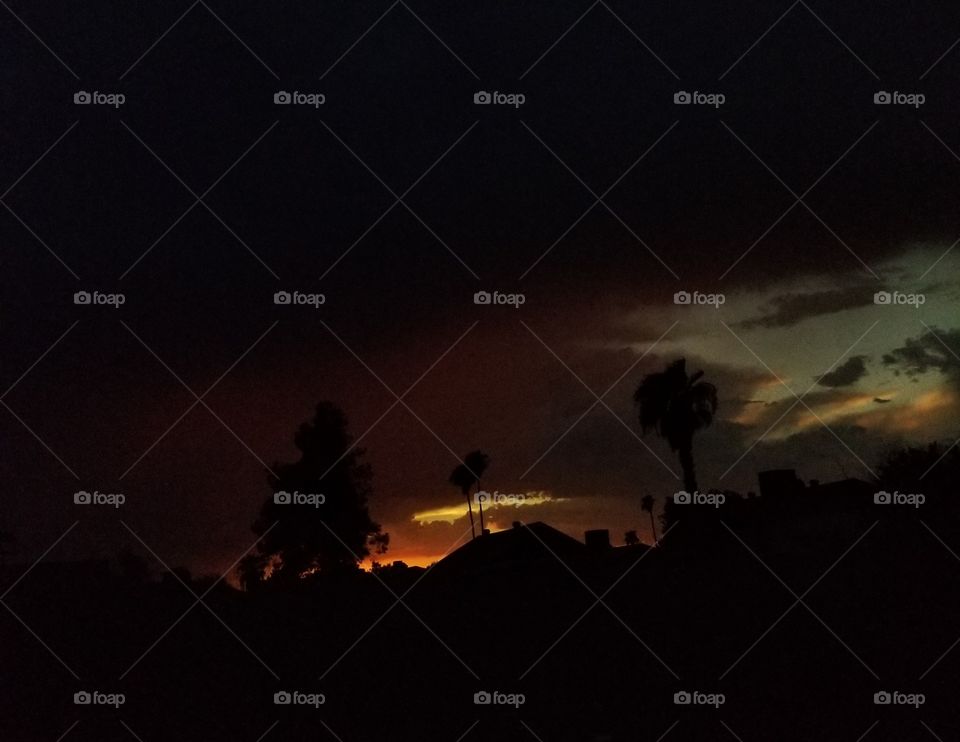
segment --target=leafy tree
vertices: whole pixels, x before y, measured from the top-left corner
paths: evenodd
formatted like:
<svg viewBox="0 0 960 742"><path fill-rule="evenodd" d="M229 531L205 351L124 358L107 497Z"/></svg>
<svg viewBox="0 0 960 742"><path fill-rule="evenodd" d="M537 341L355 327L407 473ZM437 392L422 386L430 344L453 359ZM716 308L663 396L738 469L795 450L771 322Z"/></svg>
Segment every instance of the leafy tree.
<svg viewBox="0 0 960 742"><path fill-rule="evenodd" d="M698 491L692 450L694 433L711 424L718 406L717 390L714 385L700 380L704 371L699 371L688 378L683 357L669 364L664 371L646 375L634 393L634 402L638 408L640 424L644 433L654 428L659 435L667 440L673 451L677 452L683 472L685 490L692 493Z"/></svg>
<svg viewBox="0 0 960 742"><path fill-rule="evenodd" d="M383 555L387 553L390 540L390 533L378 533L373 535L369 539L368 544L371 549L373 549L376 555Z"/></svg>
<svg viewBox="0 0 960 742"><path fill-rule="evenodd" d="M878 483L881 488L891 492L898 491L902 493L923 494L926 498L925 511L932 511L942 517L949 515L953 520L960 519L960 496L957 484L960 480L960 446L950 446L934 442L922 447L906 447L891 451L877 467Z"/></svg>
<svg viewBox="0 0 960 742"><path fill-rule="evenodd" d="M300 426L293 441L301 453L300 459L291 463L275 463L272 468L274 476L269 478L274 494L265 501L251 530L260 537L256 552L243 559L239 568L240 580L248 590L266 581L277 584L294 584L306 574L356 569L360 561L368 557L370 545L380 554L386 553L389 538L371 518L368 511L372 474L370 466L363 462L364 451L353 445L344 413L330 402L323 402L317 405L313 420Z"/></svg>
<svg viewBox="0 0 960 742"><path fill-rule="evenodd" d="M489 457L479 449L466 454L462 463L455 467L450 476L449 482L460 489L467 500L472 535L475 539L474 523L470 493L471 489L476 485L476 491L480 492L480 479L488 467L490 461ZM482 502L478 501L481 524L481 535L484 529Z"/></svg>

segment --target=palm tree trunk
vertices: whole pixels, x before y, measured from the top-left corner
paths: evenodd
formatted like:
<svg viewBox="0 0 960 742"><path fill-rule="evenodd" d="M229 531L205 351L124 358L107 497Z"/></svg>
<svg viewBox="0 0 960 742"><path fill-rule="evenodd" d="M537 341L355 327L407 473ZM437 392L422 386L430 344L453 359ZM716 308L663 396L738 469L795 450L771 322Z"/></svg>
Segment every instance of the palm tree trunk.
<svg viewBox="0 0 960 742"><path fill-rule="evenodd" d="M679 452L679 458L683 473L685 490L692 494L698 491L693 457L692 452L692 443L680 447Z"/></svg>
<svg viewBox="0 0 960 742"><path fill-rule="evenodd" d="M472 538L475 538L476 536L474 525L474 519L472 509L472 504L470 498L469 491L466 495L468 506L469 517L471 526L471 530Z"/></svg>
<svg viewBox="0 0 960 742"><path fill-rule="evenodd" d="M655 524L652 509L649 512L651 521L651 525L654 543L655 547L657 544L657 538Z"/></svg>
<svg viewBox="0 0 960 742"><path fill-rule="evenodd" d="M483 510L482 505L482 500L478 497L477 499L479 511L480 519L481 531L481 535L483 535L485 531L484 522ZM478 495L480 491L480 484L478 479L476 490Z"/></svg>

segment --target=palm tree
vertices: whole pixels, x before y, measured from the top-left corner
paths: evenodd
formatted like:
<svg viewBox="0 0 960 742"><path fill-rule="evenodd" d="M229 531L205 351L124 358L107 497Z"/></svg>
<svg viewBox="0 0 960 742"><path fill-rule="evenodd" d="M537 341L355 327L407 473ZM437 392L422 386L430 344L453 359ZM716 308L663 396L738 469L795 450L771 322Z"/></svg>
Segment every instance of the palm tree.
<svg viewBox="0 0 960 742"><path fill-rule="evenodd" d="M717 390L714 385L700 380L703 375L703 370L687 377L684 358L680 358L667 366L664 371L646 375L634 393L634 402L639 409L639 420L644 433L651 428L656 429L659 435L667 440L673 451L677 452L683 472L685 489L692 493L698 491L692 449L694 433L711 423L718 407Z"/></svg>
<svg viewBox="0 0 960 742"><path fill-rule="evenodd" d="M642 511L648 512L650 516L654 545L657 545L657 539L654 519L653 514L654 498L650 495L645 495L641 501Z"/></svg>
<svg viewBox="0 0 960 742"><path fill-rule="evenodd" d="M462 463L457 466L450 475L449 482L460 489L467 500L472 535L475 539L475 532L470 491L476 484L476 491L480 492L480 479L489 465L490 460L488 455L479 450L467 453ZM484 530L482 502L478 500L478 506L480 510L481 530L481 536Z"/></svg>

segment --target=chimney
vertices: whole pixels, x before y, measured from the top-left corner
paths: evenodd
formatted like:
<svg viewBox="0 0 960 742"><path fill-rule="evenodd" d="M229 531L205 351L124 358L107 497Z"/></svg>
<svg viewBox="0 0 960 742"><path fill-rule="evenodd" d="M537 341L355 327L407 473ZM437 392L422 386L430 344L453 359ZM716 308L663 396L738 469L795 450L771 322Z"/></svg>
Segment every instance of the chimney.
<svg viewBox="0 0 960 742"><path fill-rule="evenodd" d="M593 551L601 552L611 548L610 538L608 529L594 529L585 531L584 538L586 546Z"/></svg>

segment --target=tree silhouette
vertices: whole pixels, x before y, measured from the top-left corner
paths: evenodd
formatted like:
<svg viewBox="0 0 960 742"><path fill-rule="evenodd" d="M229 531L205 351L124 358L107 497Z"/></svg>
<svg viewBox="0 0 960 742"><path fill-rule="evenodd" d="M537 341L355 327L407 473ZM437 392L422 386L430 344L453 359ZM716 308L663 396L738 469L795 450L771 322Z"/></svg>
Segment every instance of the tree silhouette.
<svg viewBox="0 0 960 742"><path fill-rule="evenodd" d="M646 375L634 393L634 403L639 409L639 420L644 434L651 428L656 429L659 435L667 440L673 451L677 452L683 472L685 489L689 492L698 491L692 449L694 433L711 423L718 407L716 386L700 380L704 373L700 370L688 378L685 367L685 359L681 358L668 365L664 371Z"/></svg>
<svg viewBox="0 0 960 742"><path fill-rule="evenodd" d="M934 512L940 517L948 516L953 520L960 520L960 497L957 493L957 483L960 479L960 446L932 442L925 446L910 446L890 451L885 458L877 467L878 485L886 490L907 493L922 493L926 498L925 510Z"/></svg>
<svg viewBox="0 0 960 742"><path fill-rule="evenodd" d="M480 490L480 479L488 467L490 461L489 457L479 449L466 454L462 463L455 467L450 476L449 482L460 489L462 494L466 497L471 526L472 537L475 538L474 522L470 497L470 490L475 484L478 494ZM482 535L484 528L482 502L478 499Z"/></svg>
<svg viewBox="0 0 960 742"><path fill-rule="evenodd" d="M371 492L372 471L363 461L364 451L353 445L344 413L330 402L322 402L317 406L313 420L301 425L293 441L302 454L298 461L285 464L275 463L272 468L274 476L269 478L274 494L266 500L252 529L260 538L256 553L244 558L239 569L241 582L249 589L266 580L279 584L293 584L305 574L356 569L360 561L369 555L369 547L373 546L380 555L386 551L388 540L378 524L370 518L367 502Z"/></svg>
<svg viewBox="0 0 960 742"><path fill-rule="evenodd" d="M654 499L651 495L647 495L642 498L641 503L642 510L649 513L654 544L655 546L657 543L657 539L654 519L653 514Z"/></svg>

